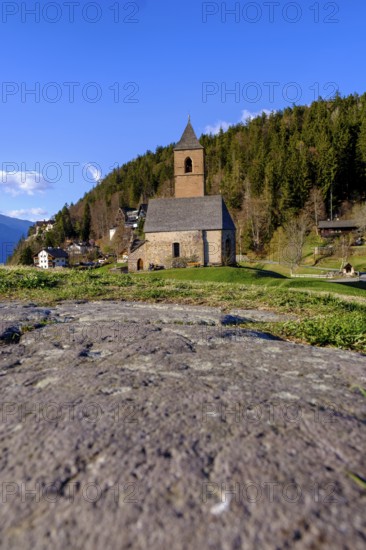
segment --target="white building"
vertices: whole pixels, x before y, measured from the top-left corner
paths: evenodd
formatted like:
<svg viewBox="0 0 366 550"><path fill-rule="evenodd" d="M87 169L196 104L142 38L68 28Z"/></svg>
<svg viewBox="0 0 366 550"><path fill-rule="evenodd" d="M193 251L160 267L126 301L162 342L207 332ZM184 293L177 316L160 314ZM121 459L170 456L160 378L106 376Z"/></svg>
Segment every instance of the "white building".
<svg viewBox="0 0 366 550"><path fill-rule="evenodd" d="M44 269L50 269L58 267L67 267L68 263L68 254L63 250L59 248L43 248L38 254L34 256L34 262L37 267Z"/></svg>
<svg viewBox="0 0 366 550"><path fill-rule="evenodd" d="M72 255L83 255L87 253L88 251L88 247L87 243L79 243L73 242L75 243L70 244L67 249L68 253Z"/></svg>
<svg viewBox="0 0 366 550"><path fill-rule="evenodd" d="M118 228L116 227L114 227L109 230L109 235L110 241L112 241L116 233Z"/></svg>

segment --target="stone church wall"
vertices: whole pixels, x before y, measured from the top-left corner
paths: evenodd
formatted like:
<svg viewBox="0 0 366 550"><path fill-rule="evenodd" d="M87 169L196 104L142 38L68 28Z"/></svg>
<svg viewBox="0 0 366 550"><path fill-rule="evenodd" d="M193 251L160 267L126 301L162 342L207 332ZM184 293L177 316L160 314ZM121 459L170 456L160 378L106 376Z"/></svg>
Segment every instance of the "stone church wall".
<svg viewBox="0 0 366 550"><path fill-rule="evenodd" d="M188 231L180 232L178 231L174 232L168 232L150 233L146 236L147 240L146 245L146 255L148 258L149 263L163 265L168 268L170 267L173 257L173 243L179 243L180 247L180 257L188 258L193 256L197 256L197 261L204 265L203 243L202 232L200 231Z"/></svg>
<svg viewBox="0 0 366 550"><path fill-rule="evenodd" d="M220 229L215 231L204 231L205 251L205 265L223 265L221 264L231 265L235 263L235 232L228 230L221 231ZM226 252L226 242L229 237L230 241L230 251L228 256Z"/></svg>
<svg viewBox="0 0 366 550"><path fill-rule="evenodd" d="M235 232L227 230L224 231L219 230L215 231L206 231L162 232L147 234L145 243L140 247L129 255L128 266L129 272L135 272L141 270L147 271L150 263L170 268L173 258L173 243L179 243L180 247L180 257L187 258L197 257L197 261L202 265L218 265L227 264L231 265L235 263ZM226 242L229 237L230 241L230 252L227 256L226 246Z"/></svg>
<svg viewBox="0 0 366 550"><path fill-rule="evenodd" d="M205 265L217 265L221 264L222 252L222 246L221 231L217 230L218 231L204 231L205 247Z"/></svg>

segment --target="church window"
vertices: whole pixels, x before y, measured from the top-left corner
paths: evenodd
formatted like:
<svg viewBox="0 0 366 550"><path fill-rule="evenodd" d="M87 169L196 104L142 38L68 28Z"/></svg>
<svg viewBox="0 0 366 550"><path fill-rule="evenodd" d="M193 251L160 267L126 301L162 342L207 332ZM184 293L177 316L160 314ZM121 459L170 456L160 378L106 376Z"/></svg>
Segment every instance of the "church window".
<svg viewBox="0 0 366 550"><path fill-rule="evenodd" d="M173 243L173 258L179 258L180 256L180 244L178 243Z"/></svg>
<svg viewBox="0 0 366 550"><path fill-rule="evenodd" d="M192 160L190 157L187 157L185 161L185 173L192 173L193 169L193 165Z"/></svg>

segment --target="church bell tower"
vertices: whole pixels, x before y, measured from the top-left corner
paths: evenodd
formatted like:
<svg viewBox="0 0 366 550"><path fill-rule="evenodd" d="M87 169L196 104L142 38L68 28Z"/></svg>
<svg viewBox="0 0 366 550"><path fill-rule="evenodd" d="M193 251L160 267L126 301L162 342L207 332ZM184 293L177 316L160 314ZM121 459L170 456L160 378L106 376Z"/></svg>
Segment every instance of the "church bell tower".
<svg viewBox="0 0 366 550"><path fill-rule="evenodd" d="M204 147L199 143L189 118L188 123L180 140L174 149L174 164L175 186L175 198L201 197L205 195L205 172Z"/></svg>

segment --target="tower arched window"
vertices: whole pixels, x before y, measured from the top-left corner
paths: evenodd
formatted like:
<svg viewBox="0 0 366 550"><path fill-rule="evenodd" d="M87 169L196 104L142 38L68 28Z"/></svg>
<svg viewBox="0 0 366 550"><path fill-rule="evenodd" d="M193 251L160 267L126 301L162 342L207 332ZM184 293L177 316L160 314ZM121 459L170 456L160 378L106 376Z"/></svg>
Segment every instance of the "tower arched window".
<svg viewBox="0 0 366 550"><path fill-rule="evenodd" d="M193 169L193 165L192 160L190 157L187 157L185 161L185 173L192 173Z"/></svg>

